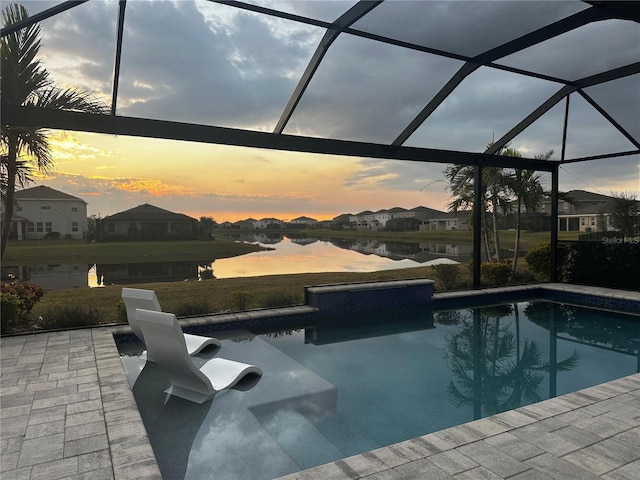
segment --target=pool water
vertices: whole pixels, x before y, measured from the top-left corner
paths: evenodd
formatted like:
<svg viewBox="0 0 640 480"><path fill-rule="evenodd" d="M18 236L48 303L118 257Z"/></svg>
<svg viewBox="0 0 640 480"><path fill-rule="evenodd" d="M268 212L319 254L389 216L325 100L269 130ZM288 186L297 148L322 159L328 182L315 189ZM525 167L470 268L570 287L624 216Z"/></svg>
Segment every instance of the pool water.
<svg viewBox="0 0 640 480"><path fill-rule="evenodd" d="M201 406L173 397L164 401L168 378L155 364L145 364L138 350L121 356L164 479L269 479L336 460L638 372L640 368L640 317L542 301L532 301L449 311L411 310L372 314L363 319L333 318L314 328L265 331L257 335L250 332L230 332L217 356L260 365L265 374L251 391L226 390Z"/></svg>

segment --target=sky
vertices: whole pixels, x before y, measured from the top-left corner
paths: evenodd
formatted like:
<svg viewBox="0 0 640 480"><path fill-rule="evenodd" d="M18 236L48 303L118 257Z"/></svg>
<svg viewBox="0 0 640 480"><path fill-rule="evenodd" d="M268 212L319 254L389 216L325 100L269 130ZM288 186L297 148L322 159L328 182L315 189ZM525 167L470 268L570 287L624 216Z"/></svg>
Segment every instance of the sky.
<svg viewBox="0 0 640 480"><path fill-rule="evenodd" d="M85 199L89 215L107 216L146 203L197 218L211 215L217 222L269 217L290 220L302 215L325 221L341 214L398 207L424 206L444 210L451 199L444 180L445 164L320 155L54 130L49 136L56 168L35 182ZM127 2L117 115L200 123L268 132L272 131L325 31L320 28L263 16L206 1L131 0ZM383 143L392 141L460 67L461 61L411 51L342 33L329 49L284 133ZM395 21L403 27L393 32L400 40L421 41L435 48L451 48L461 55L474 55L588 6L581 2L468 2L386 1L354 26L363 30L384 33ZM409 146L481 152L560 88L558 84L489 68L480 68L469 77L405 143ZM87 90L110 105L116 34L117 1L93 0L42 22L42 62L58 85ZM613 20L594 24L499 61L517 69L536 65L542 74L578 79L640 59L640 28L637 23ZM560 190L581 189L603 194L626 192L640 197L640 158L636 156L568 164L560 169ZM630 150L634 147L579 95L571 95L566 158ZM640 139L640 78L635 74L607 87L585 89L588 94L615 115L615 120ZM554 149L553 159L560 158L564 104L560 102L510 144L528 158ZM332 22L355 2L298 0L253 2ZM60 2L22 1L32 15ZM550 189L550 176L544 173L545 187ZM443 23L444 15L455 23ZM485 30L487 24L501 26Z"/></svg>

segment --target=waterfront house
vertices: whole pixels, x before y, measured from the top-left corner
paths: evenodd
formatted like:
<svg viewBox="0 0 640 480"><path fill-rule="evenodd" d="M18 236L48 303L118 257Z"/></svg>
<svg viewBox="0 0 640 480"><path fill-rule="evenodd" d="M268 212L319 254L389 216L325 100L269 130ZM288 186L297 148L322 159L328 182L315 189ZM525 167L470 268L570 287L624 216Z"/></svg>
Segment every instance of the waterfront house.
<svg viewBox="0 0 640 480"><path fill-rule="evenodd" d="M46 186L38 186L21 190L15 192L16 204L12 221L12 230L10 238L17 240L53 238L73 238L80 239L85 238L87 229L87 202L79 198ZM1 213L4 209L4 204L0 208Z"/></svg>
<svg viewBox="0 0 640 480"><path fill-rule="evenodd" d="M102 226L101 239L106 240L171 240L196 238L198 230L198 220L183 214L173 212L148 204L144 204L137 207L106 217L102 220Z"/></svg>

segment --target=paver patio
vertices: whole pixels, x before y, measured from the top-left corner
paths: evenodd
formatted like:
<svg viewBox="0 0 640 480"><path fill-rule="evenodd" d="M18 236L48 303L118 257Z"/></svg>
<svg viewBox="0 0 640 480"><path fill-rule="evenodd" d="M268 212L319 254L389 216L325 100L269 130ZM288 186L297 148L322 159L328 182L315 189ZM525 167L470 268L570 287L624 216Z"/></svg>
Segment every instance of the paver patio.
<svg viewBox="0 0 640 480"><path fill-rule="evenodd" d="M116 347L112 327L95 328L7 337L1 339L0 412L1 479L106 479L129 480L162 478ZM287 480L323 478L341 480L364 478L371 480L420 478L439 479L578 479L640 480L640 373L624 378L355 456L283 477Z"/></svg>

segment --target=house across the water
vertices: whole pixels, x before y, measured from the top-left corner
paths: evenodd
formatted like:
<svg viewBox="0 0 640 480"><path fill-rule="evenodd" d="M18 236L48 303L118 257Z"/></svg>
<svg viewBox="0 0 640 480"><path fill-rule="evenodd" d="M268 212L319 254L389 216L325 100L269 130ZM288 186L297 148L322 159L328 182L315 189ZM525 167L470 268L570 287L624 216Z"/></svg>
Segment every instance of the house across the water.
<svg viewBox="0 0 640 480"><path fill-rule="evenodd" d="M50 238L70 238L81 239L86 237L87 227L87 202L79 198L46 186L38 186L21 190L15 192L16 204L12 221L12 230L9 239L20 240L28 240ZM0 212L5 212L3 203L0 207Z"/></svg>
<svg viewBox="0 0 640 480"><path fill-rule="evenodd" d="M105 217L101 222L100 240L179 240L196 238L198 234L198 220L183 214L173 212L148 204L144 204L128 210Z"/></svg>

